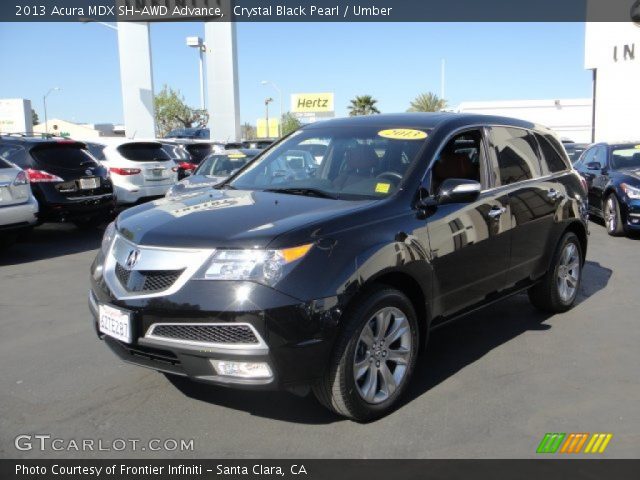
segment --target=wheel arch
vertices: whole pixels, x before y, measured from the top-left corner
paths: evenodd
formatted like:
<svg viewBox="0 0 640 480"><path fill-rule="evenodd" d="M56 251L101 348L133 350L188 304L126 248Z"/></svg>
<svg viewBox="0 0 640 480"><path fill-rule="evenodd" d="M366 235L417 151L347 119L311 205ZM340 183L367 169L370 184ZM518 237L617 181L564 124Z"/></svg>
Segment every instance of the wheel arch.
<svg viewBox="0 0 640 480"><path fill-rule="evenodd" d="M563 233L563 235L568 232L572 232L578 237L582 251L583 255L583 264L586 258L588 243L588 234L587 230L585 226L582 222L578 221L572 221L566 228Z"/></svg>

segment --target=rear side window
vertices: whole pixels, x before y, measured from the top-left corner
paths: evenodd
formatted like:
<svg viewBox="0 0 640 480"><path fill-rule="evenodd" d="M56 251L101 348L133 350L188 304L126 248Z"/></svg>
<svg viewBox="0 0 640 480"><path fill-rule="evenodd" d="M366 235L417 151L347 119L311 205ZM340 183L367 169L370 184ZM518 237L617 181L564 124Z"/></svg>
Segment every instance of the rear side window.
<svg viewBox="0 0 640 480"><path fill-rule="evenodd" d="M39 165L50 167L68 169L72 169L96 165L95 159L79 144L48 144L32 148L31 155Z"/></svg>
<svg viewBox="0 0 640 480"><path fill-rule="evenodd" d="M161 144L139 142L141 143L133 143L121 145L117 150L125 159L132 161L144 162L161 161L167 161L171 159L163 149Z"/></svg>
<svg viewBox="0 0 640 480"><path fill-rule="evenodd" d="M500 185L507 185L541 176L540 175L540 168L535 139L531 133L524 129L503 127L491 127L491 140L492 146L498 165Z"/></svg>
<svg viewBox="0 0 640 480"><path fill-rule="evenodd" d="M560 147L551 135L547 135L535 134L541 149L543 157L542 158L542 162L543 170L547 169L545 173L554 173L563 171L568 169L569 165L564 160L558 150Z"/></svg>
<svg viewBox="0 0 640 480"><path fill-rule="evenodd" d="M8 161L2 160L0 157L0 169L11 168L12 168L12 165L7 162Z"/></svg>
<svg viewBox="0 0 640 480"><path fill-rule="evenodd" d="M92 155L97 159L101 161L106 161L106 159L104 153L105 146L103 145L97 144L93 144L89 143L88 145L87 143L87 148Z"/></svg>

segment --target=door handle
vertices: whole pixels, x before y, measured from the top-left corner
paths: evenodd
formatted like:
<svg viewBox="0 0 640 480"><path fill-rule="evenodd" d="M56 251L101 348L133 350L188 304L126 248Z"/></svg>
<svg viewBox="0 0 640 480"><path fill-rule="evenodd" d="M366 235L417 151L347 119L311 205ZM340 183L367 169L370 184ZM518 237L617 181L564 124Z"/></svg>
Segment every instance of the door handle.
<svg viewBox="0 0 640 480"><path fill-rule="evenodd" d="M488 212L488 216L493 219L498 219L505 211L506 213L506 207L494 207Z"/></svg>

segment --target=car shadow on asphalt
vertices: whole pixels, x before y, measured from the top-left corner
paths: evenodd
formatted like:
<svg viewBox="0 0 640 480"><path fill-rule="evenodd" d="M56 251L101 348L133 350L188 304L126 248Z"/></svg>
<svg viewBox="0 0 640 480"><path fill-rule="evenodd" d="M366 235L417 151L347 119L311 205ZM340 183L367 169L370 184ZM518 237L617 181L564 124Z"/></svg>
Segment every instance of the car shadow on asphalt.
<svg viewBox="0 0 640 480"><path fill-rule="evenodd" d="M87 229L80 229L71 224L44 224L33 229L25 238L10 246L3 248L0 252L0 266L16 265L94 250L99 248L104 231L104 227Z"/></svg>
<svg viewBox="0 0 640 480"><path fill-rule="evenodd" d="M551 326L543 322L551 317L536 310L529 302L526 294L520 294L490 306L434 331L425 352L421 356L410 386L399 405L399 409L422 396L431 389L501 345L526 332L534 330L542 331L551 330ZM328 411L318 403L312 395L298 397L285 392L256 392L235 390L195 383L181 377L167 376L171 383L185 395L193 399L236 410L245 411L253 415L289 422L307 424L327 424L345 420ZM587 261L584 268L585 281L581 287L577 304L585 302L606 287L612 274L611 270L595 262Z"/></svg>

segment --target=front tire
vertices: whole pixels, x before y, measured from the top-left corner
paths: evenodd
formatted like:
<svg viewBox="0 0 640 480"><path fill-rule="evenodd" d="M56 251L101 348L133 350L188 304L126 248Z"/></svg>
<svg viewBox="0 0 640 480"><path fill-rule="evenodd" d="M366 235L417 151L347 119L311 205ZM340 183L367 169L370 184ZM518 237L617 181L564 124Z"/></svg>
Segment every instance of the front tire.
<svg viewBox="0 0 640 480"><path fill-rule="evenodd" d="M610 236L619 236L625 234L625 229L620 210L620 206L615 194L611 192L605 200L604 211L603 213L607 232Z"/></svg>
<svg viewBox="0 0 640 480"><path fill-rule="evenodd" d="M549 270L544 276L541 281L528 290L529 298L532 304L540 310L550 313L559 313L567 311L574 306L580 286L584 258L579 238L572 232L567 232L561 239L557 247Z"/></svg>
<svg viewBox="0 0 640 480"><path fill-rule="evenodd" d="M415 367L419 345L418 325L415 311L411 302L402 292L386 286L379 286L370 291L345 318L345 325L336 342L334 351L325 375L313 388L314 394L323 405L338 414L360 422L369 421L382 416L391 411L406 388Z"/></svg>

